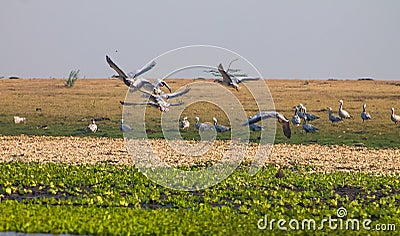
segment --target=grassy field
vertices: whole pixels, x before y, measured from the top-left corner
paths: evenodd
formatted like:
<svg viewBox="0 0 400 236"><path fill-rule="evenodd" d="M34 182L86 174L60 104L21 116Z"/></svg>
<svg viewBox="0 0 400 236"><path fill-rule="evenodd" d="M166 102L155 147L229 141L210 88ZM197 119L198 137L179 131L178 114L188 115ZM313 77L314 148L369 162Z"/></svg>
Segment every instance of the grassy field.
<svg viewBox="0 0 400 236"><path fill-rule="evenodd" d="M292 127L292 139L286 139L278 126L275 143L304 144L311 143L328 144L361 145L371 147L398 147L400 140L400 128L390 120L391 106L400 111L400 106L396 103L400 95L400 83L381 81L331 81L267 80L276 109L290 119L293 114L292 107L301 103L307 107L309 112L319 115L321 119L311 122L321 130L314 134L303 134L301 127ZM0 135L7 135L30 134L34 135L122 137L119 127L123 107L118 103L125 99L127 88L122 82L116 79L80 79L73 88L65 88L63 79L30 80L0 80L0 93L2 97L0 116ZM186 108L182 115L188 115L190 122L194 124L194 117L199 116L202 121L212 121L212 117L216 116L221 124L229 125L226 115L214 105L209 103L196 103ZM160 112L154 107L146 110L146 126L149 138L163 138L160 123ZM336 113L339 105L338 99L344 99L344 107L355 119L347 120L341 124L332 125L329 121L326 107L331 106ZM257 112L254 100L249 99L249 92L243 89L239 92L232 90L244 106L250 116ZM110 118L110 121L98 122L100 132L94 134L87 132L87 126L93 118ZM363 103L367 103L367 109L373 118L364 125L361 120L360 115ZM182 136L187 139L198 139L199 135L193 126L188 131L182 132ZM192 80L168 80L174 90L186 84L194 81ZM13 115L27 117L27 124L13 124ZM260 133L251 133L251 140L257 142ZM230 133L219 135L220 139L229 139ZM48 129L37 129L41 125L48 125ZM42 112L37 112L35 108L41 108Z"/></svg>

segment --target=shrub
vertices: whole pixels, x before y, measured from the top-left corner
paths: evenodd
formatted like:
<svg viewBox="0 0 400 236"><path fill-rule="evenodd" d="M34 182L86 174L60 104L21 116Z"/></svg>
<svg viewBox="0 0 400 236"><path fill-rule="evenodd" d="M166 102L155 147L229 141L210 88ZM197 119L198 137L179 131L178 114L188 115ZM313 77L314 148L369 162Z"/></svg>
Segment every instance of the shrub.
<svg viewBox="0 0 400 236"><path fill-rule="evenodd" d="M69 88L73 87L76 81L79 77L79 70L73 71L75 70L72 70L69 75L68 79L65 82L65 87Z"/></svg>

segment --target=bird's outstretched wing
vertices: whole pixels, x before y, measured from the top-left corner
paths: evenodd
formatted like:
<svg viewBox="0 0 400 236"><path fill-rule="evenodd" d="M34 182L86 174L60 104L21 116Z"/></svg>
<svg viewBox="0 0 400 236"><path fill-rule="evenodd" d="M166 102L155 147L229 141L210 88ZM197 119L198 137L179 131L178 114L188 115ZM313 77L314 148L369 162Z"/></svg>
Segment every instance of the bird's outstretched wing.
<svg viewBox="0 0 400 236"><path fill-rule="evenodd" d="M170 103L170 106L179 106L184 104L184 102L180 101L177 103Z"/></svg>
<svg viewBox="0 0 400 236"><path fill-rule="evenodd" d="M148 91L142 89L138 89L139 91L150 96L150 97L154 97L155 95Z"/></svg>
<svg viewBox="0 0 400 236"><path fill-rule="evenodd" d="M156 87L161 86L161 87L164 86L168 89L171 94L172 91L170 87L165 81L161 79L157 79L154 83Z"/></svg>
<svg viewBox="0 0 400 236"><path fill-rule="evenodd" d="M253 124L262 120L270 118L276 118L278 121L282 126L284 134L287 138L290 138L291 137L291 133L289 121L286 117L278 112L274 111L262 111L251 117L250 118L250 119L243 123L243 126Z"/></svg>
<svg viewBox="0 0 400 236"><path fill-rule="evenodd" d="M227 73L224 69L221 63L220 63L218 67L218 70L221 75L223 79L223 82L227 84L231 84L233 82L232 79Z"/></svg>
<svg viewBox="0 0 400 236"><path fill-rule="evenodd" d="M128 77L123 70L118 67L111 59L111 58L106 55L106 60L110 67L115 70L118 74L120 79L122 79L125 84L126 84L129 88L131 84L129 80L128 81Z"/></svg>
<svg viewBox="0 0 400 236"><path fill-rule="evenodd" d="M292 137L291 136L291 131L290 127L289 120L281 114L279 113L278 112L276 117L278 121L282 126L283 131L285 136L288 138Z"/></svg>
<svg viewBox="0 0 400 236"><path fill-rule="evenodd" d="M250 124L252 124L260 121L265 119L272 118L276 118L278 113L275 111L262 111L251 117L247 121L243 123L243 126Z"/></svg>
<svg viewBox="0 0 400 236"><path fill-rule="evenodd" d="M260 78L258 77L241 77L236 79L240 82L251 81L260 80Z"/></svg>
<svg viewBox="0 0 400 236"><path fill-rule="evenodd" d="M141 78L137 78L130 84L136 89L140 89L144 86L151 86L151 88L153 88L153 84L149 81L145 79Z"/></svg>
<svg viewBox="0 0 400 236"><path fill-rule="evenodd" d="M137 70L136 71L132 76L134 78L135 78L148 71L152 69L156 64L156 62L154 61L152 61L141 68Z"/></svg>
<svg viewBox="0 0 400 236"><path fill-rule="evenodd" d="M181 96L189 92L190 91L190 87L186 87L184 90L173 93L165 94L160 95L162 98L167 99L176 97Z"/></svg>
<svg viewBox="0 0 400 236"><path fill-rule="evenodd" d="M155 103L150 101L140 102L136 103L132 103L120 101L120 104L126 106L142 105L151 105L157 107L158 107L158 104Z"/></svg>

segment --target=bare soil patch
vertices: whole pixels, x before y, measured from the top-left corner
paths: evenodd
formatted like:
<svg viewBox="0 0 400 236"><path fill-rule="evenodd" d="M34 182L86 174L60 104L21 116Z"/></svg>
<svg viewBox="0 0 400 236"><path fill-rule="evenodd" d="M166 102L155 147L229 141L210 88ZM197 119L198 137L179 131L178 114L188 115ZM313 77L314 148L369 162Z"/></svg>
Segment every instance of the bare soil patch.
<svg viewBox="0 0 400 236"><path fill-rule="evenodd" d="M76 164L85 164L108 163L127 165L134 165L135 159L129 155L124 139L83 137L66 137L32 136L20 135L22 136L0 136L0 162L8 162L15 161L44 163L48 162ZM375 149L364 147L335 146L278 144L273 146L271 154L265 164L272 164L278 167L290 167L296 165L309 165L314 170L319 172L348 171L370 172L380 174L400 173L400 149ZM189 156L174 151L166 141L153 139L148 141L153 149L162 160L172 166L192 166L201 163L213 163L222 159L230 147L230 141L216 140L209 151L201 155L195 156ZM249 143L244 161L252 161L259 144ZM142 149L143 141L130 140L130 148ZM183 141L195 143L194 141Z"/></svg>

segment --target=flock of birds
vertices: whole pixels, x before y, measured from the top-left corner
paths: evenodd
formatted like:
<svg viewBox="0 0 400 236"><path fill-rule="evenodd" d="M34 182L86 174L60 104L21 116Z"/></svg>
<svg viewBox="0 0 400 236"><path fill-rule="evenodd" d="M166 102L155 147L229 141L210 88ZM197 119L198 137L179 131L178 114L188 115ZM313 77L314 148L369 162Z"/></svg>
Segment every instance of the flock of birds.
<svg viewBox="0 0 400 236"><path fill-rule="evenodd" d="M162 79L156 79L154 82L138 77L155 67L157 63L153 61L140 68L134 73L132 72L127 74L113 62L109 56L106 56L106 60L110 67L116 71L117 75L113 76L122 80L129 88L130 92L139 91L148 97L147 101L135 103L120 102L123 106L142 105L149 105L157 108L162 112L168 112L170 106L178 106L183 104L183 102L175 103L169 103L168 99L181 96L191 91L188 86L182 91L173 92L167 82ZM315 132L319 129L310 123L308 123L320 118L316 115L308 112L306 108L302 103L294 107L294 115L290 121L284 115L276 111L262 111L252 116L242 124L248 126L251 131L261 131L265 127L256 123L264 119L275 118L281 124L284 135L289 139L291 136L290 122L295 126L299 126L302 122L302 129L307 133ZM228 72L233 60L229 65L228 70L225 70L222 64L218 65L217 70L210 71L222 77L222 79L217 79L213 81L219 83L225 86L234 88L238 92L240 88L239 84L247 81L258 80L261 78L237 77ZM213 123L206 122L202 123L199 117L195 117L195 128L201 132L209 130L214 130L218 132L228 132L232 128L219 124L217 119L213 117ZM334 115L331 107L327 107L329 113L328 117L332 124L340 122L344 120L353 118L347 111L343 109L343 100L339 100L338 116ZM371 119L371 115L366 110L366 104L363 103L361 117L363 122ZM180 128L186 130L190 128L190 123L186 115L180 122ZM121 120L121 130L125 132L132 131L132 128ZM392 108L391 120L396 124L400 121L400 116L394 114L394 108ZM94 119L92 123L87 127L95 133L97 129ZM165 94L162 88L166 88L169 92Z"/></svg>
<svg viewBox="0 0 400 236"><path fill-rule="evenodd" d="M153 61L139 69L134 73L126 73L112 61L110 57L106 55L106 60L110 67L116 71L118 75L112 76L120 79L129 87L129 91L132 92L139 91L148 97L148 101L133 103L119 101L123 106L142 105L149 105L157 108L162 112L168 112L170 106L178 106L183 104L183 102L177 103L169 103L168 99L182 96L190 91L190 87L187 86L184 90L175 92L173 92L167 82L161 79L157 79L153 82L137 77L152 69L157 63ZM286 137L290 138L291 134L289 122L283 115L275 111L263 111L249 118L243 125L248 125L250 130L255 131L263 130L263 126L256 124L259 121L270 118L276 118L282 125ZM237 77L230 74L224 68L222 64L219 64L218 71L222 78L214 80L214 82L219 83L225 86L235 88L238 92L240 88L239 84L247 81L258 80L261 78L243 77ZM214 116L213 120L213 124L207 122L201 123L199 117L195 117L196 120L195 127L201 132L209 130L214 130L218 132L226 132L231 130L231 128L217 123L219 122ZM190 123L187 117L184 117L180 124L181 129L187 129L190 127ZM87 127L94 132L98 129L93 119L93 123ZM166 87L170 93L165 93L161 88ZM120 125L124 125L122 121Z"/></svg>
<svg viewBox="0 0 400 236"><path fill-rule="evenodd" d="M168 102L169 99L181 96L191 91L189 86L180 91L173 92L167 82L162 79L157 79L152 82L139 76L147 72L156 66L156 62L152 61L136 71L127 74L113 62L109 56L106 56L106 61L112 69L116 71L117 75L112 76L122 80L129 88L129 92L141 92L144 96L148 98L147 101L131 103L120 101L123 106L144 105L158 108L162 112L168 112L170 106L178 106L183 104L183 102L173 103ZM309 123L319 118L318 116L307 112L306 107L302 104L293 107L294 114L290 121L282 114L276 111L262 111L250 117L247 121L243 122L243 126L247 126L252 131L260 131L264 129L263 125L256 124L262 120L274 118L281 124L284 135L289 139L291 136L290 122L295 126L300 126L302 123L302 129L307 133L315 132L320 129ZM227 71L220 63L217 69L208 71L213 74L221 76L223 78L214 80L214 82L233 88L239 92L240 87L239 84L247 81L258 80L261 78L238 77L228 72L234 59L229 65ZM232 128L219 124L217 119L213 116L213 123L206 122L202 123L199 117L195 117L195 128L201 132L209 130L214 130L217 132L228 132ZM328 112L328 117L332 124L340 122L344 120L353 118L347 111L343 109L343 100L339 100L338 116L334 115L331 107L327 107ZM371 116L366 110L366 104L363 104L363 109L360 116L363 122L370 120ZM179 127L184 130L189 129L190 123L186 115L180 122ZM391 119L396 125L400 120L400 116L395 114L395 110L392 106L391 111ZM120 131L129 132L133 129L121 119ZM94 118L87 128L94 133L98 131L98 127ZM14 123L18 124L27 122L25 117L14 116ZM168 89L168 93L165 93L162 88ZM46 124L39 128L47 128ZM41 108L36 108L36 111L41 111Z"/></svg>

